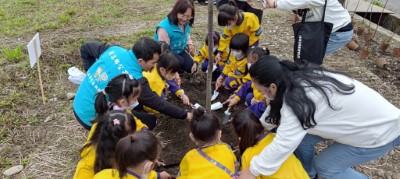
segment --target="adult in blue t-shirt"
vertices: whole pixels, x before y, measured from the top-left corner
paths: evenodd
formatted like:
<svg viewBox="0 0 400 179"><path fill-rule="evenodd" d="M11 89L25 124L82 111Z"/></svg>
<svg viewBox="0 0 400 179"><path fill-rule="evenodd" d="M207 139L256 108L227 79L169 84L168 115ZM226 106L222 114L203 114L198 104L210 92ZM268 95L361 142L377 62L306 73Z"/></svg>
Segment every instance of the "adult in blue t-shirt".
<svg viewBox="0 0 400 179"><path fill-rule="evenodd" d="M166 101L153 92L149 86L147 79L142 76L142 71L150 71L158 60L161 50L159 43L152 39L145 37L139 39L134 45L131 51L118 46L108 46L103 43L95 42L86 42L81 47L81 56L83 60L84 67L87 72L86 76L77 91L73 104L74 113L77 119L86 129L90 129L92 125L90 121L95 118L96 114L94 105L97 92L103 91L109 81L114 77L123 73L128 74L133 78L139 81L141 85L141 94L138 99L139 103L150 107L174 118L183 119L191 119L192 115L185 110L174 105ZM156 121L155 116L148 114L144 114L137 111L133 110L133 114L137 117L151 129L155 127Z"/></svg>

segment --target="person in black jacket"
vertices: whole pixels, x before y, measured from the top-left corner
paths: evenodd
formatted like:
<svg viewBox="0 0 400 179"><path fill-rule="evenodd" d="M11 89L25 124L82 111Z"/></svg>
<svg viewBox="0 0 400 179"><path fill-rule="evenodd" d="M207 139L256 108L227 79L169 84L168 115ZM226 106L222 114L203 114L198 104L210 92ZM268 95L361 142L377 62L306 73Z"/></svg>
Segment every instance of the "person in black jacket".
<svg viewBox="0 0 400 179"><path fill-rule="evenodd" d="M151 108L169 116L173 118L191 120L192 116L192 112L188 112L184 109L170 103L152 91L146 78L142 76L142 71L150 71L158 60L161 52L160 44L152 39L146 37L140 39L136 42L131 50L128 50L118 46L105 44L100 42L87 42L82 45L80 49L81 55L83 62L84 68L87 72L87 75L78 89L73 105L74 113L77 119L86 129L90 129L91 125L90 121L95 117L96 113L94 107L95 94L104 90L108 82L114 77L122 73L126 73L138 81L141 87L141 92L138 100L140 104L151 107ZM132 109L133 114L149 127L150 130L156 126L156 116Z"/></svg>

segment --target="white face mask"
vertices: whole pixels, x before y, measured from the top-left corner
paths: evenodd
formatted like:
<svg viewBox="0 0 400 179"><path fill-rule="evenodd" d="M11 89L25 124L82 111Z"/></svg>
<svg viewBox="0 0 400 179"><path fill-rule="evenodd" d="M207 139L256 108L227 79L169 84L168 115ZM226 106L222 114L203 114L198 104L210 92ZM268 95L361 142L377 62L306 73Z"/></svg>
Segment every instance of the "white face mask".
<svg viewBox="0 0 400 179"><path fill-rule="evenodd" d="M242 59L243 57L242 53L239 51L232 51L232 53L236 58L238 60Z"/></svg>
<svg viewBox="0 0 400 179"><path fill-rule="evenodd" d="M152 168L151 166L153 162L149 162L151 161L147 162L144 166L143 171L140 177L140 179L148 179L148 174L151 172Z"/></svg>
<svg viewBox="0 0 400 179"><path fill-rule="evenodd" d="M268 87L266 94L263 96L270 101L274 100L275 99L268 96L269 89Z"/></svg>
<svg viewBox="0 0 400 179"><path fill-rule="evenodd" d="M247 67L249 70L252 64L251 63L247 63Z"/></svg>
<svg viewBox="0 0 400 179"><path fill-rule="evenodd" d="M231 30L233 27L233 25L230 25L230 24L225 27L229 30Z"/></svg>
<svg viewBox="0 0 400 179"><path fill-rule="evenodd" d="M129 106L129 109L132 110L139 105L139 103L136 99L135 103Z"/></svg>
<svg viewBox="0 0 400 179"><path fill-rule="evenodd" d="M215 52L218 48L218 46L214 46L213 48L213 52Z"/></svg>

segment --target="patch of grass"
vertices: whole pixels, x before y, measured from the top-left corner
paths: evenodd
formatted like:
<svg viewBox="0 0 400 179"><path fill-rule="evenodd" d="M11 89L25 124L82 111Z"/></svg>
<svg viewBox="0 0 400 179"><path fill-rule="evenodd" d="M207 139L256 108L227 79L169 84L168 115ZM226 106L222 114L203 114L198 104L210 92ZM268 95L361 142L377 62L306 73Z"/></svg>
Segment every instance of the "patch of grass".
<svg viewBox="0 0 400 179"><path fill-rule="evenodd" d="M384 5L381 0L376 0L372 2L372 4L383 8L384 6Z"/></svg>
<svg viewBox="0 0 400 179"><path fill-rule="evenodd" d="M51 23L41 24L37 26L36 26L35 30L37 31L49 29L57 29L61 27L62 26L58 23L57 23L49 22Z"/></svg>
<svg viewBox="0 0 400 179"><path fill-rule="evenodd" d="M278 13L272 12L266 14L268 18L272 18L281 17L282 15Z"/></svg>
<svg viewBox="0 0 400 179"><path fill-rule="evenodd" d="M71 18L68 13L61 13L59 17L59 22L64 24L68 23L71 19Z"/></svg>
<svg viewBox="0 0 400 179"><path fill-rule="evenodd" d="M66 13L70 16L72 16L76 14L76 10L73 8L68 8L66 11Z"/></svg>
<svg viewBox="0 0 400 179"><path fill-rule="evenodd" d="M24 56L22 52L22 46L18 46L14 48L8 48L8 47L3 49L2 52L2 53L5 57L7 61L14 62L20 62L18 61L22 60L23 56Z"/></svg>
<svg viewBox="0 0 400 179"><path fill-rule="evenodd" d="M73 66L70 64L61 64L60 66L59 64L59 68L63 71L66 71L67 70L71 67Z"/></svg>
<svg viewBox="0 0 400 179"><path fill-rule="evenodd" d="M139 31L132 36L130 37L129 42L132 43L136 42L137 40L138 39L142 37L148 37L152 38L154 35L154 29L152 28L147 28L149 29L144 29L140 31Z"/></svg>
<svg viewBox="0 0 400 179"><path fill-rule="evenodd" d="M3 17L4 16L4 12L3 8L0 7L0 17Z"/></svg>
<svg viewBox="0 0 400 179"><path fill-rule="evenodd" d="M33 125L38 123L39 121L39 119L35 117L31 116L33 117L28 117L27 122L29 123L27 124Z"/></svg>
<svg viewBox="0 0 400 179"><path fill-rule="evenodd" d="M8 168L12 166L13 165L13 161L5 156L0 156L0 168Z"/></svg>

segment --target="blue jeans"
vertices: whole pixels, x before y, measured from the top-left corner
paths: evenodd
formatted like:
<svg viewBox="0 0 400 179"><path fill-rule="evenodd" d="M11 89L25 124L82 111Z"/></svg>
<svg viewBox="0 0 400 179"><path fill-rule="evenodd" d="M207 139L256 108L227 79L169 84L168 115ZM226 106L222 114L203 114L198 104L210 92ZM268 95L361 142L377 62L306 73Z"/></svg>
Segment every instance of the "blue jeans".
<svg viewBox="0 0 400 179"><path fill-rule="evenodd" d="M344 46L350 42L352 38L353 34L353 30L349 30L351 31L343 32L337 32L331 33L328 43L326 48L325 55L326 56L330 55Z"/></svg>
<svg viewBox="0 0 400 179"><path fill-rule="evenodd" d="M307 172L309 174L310 178L314 178L317 174L325 179L354 179L369 178L369 177L354 170L351 167L373 160L377 159L385 154L391 150L396 146L400 146L400 136L391 142L383 146L374 148L361 148L335 142L329 146L317 156L315 156L315 144L326 139L315 135L307 134L304 138L301 143L298 147L295 152L296 157L300 160L304 168Z"/></svg>

